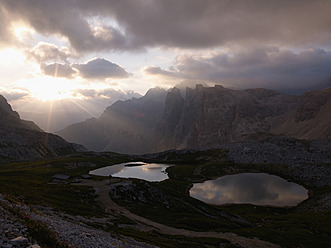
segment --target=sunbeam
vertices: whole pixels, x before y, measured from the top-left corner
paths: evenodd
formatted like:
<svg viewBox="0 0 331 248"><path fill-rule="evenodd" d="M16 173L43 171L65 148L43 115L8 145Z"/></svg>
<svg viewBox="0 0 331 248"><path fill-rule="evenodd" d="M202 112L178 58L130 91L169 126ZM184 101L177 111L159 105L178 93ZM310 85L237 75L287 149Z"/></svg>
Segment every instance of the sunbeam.
<svg viewBox="0 0 331 248"><path fill-rule="evenodd" d="M93 113L86 108L80 104L73 98L70 98L68 99L78 107L90 115L94 117L96 117Z"/></svg>
<svg viewBox="0 0 331 248"><path fill-rule="evenodd" d="M50 132L50 129L52 121L52 117L53 105L53 101L50 101L49 109L48 113L47 126L45 131L48 132Z"/></svg>

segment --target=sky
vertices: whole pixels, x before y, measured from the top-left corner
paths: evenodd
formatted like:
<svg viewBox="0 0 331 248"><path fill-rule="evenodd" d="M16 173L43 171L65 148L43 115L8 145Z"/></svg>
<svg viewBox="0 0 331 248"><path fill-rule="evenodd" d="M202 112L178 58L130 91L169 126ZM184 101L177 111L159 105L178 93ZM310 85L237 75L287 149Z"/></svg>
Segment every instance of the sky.
<svg viewBox="0 0 331 248"><path fill-rule="evenodd" d="M0 92L19 111L30 113L53 101L68 99L80 105L86 103L84 111L99 106L100 110L93 115L101 114L103 108L118 99L124 99L145 94L148 89L157 86L167 88L172 87L185 80L194 87L195 81L204 81L210 84L221 84L227 88L240 89L262 87L292 94L299 94L310 89L319 89L331 86L331 0L268 0L93 0L0 0Z"/></svg>

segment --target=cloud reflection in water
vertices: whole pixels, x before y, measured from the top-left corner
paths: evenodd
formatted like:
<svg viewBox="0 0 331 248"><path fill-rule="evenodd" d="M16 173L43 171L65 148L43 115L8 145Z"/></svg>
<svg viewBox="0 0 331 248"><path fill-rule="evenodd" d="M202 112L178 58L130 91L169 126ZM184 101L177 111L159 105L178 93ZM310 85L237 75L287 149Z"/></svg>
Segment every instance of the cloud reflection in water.
<svg viewBox="0 0 331 248"><path fill-rule="evenodd" d="M90 174L95 175L103 176L107 176L112 175L113 177L128 178L136 178L145 180L150 181L162 181L169 178L165 171L167 167L172 166L168 164L161 164L149 163L151 164L140 162L130 162L128 163L124 163L105 167L90 171Z"/></svg>
<svg viewBox="0 0 331 248"><path fill-rule="evenodd" d="M207 181L203 183L194 184L193 188L190 191L190 195L195 198L210 204L221 205L231 203L248 203L256 205L288 206L293 206L308 198L307 190L301 186L276 176L271 175L264 173L241 173L243 174L230 175L219 178L215 180Z"/></svg>

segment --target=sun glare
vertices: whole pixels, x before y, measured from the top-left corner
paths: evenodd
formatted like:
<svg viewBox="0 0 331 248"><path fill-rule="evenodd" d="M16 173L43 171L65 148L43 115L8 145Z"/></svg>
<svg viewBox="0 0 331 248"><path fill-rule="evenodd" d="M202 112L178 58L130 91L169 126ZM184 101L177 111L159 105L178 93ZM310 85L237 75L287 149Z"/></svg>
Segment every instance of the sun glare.
<svg viewBox="0 0 331 248"><path fill-rule="evenodd" d="M18 24L14 24L13 31L14 34L19 41L23 41L25 38L34 33L34 30L21 23L16 23Z"/></svg>
<svg viewBox="0 0 331 248"><path fill-rule="evenodd" d="M25 57L21 52L12 48L7 48L9 49L1 50L0 53L0 64L8 65L15 64L19 63L22 64L24 63Z"/></svg>
<svg viewBox="0 0 331 248"><path fill-rule="evenodd" d="M46 76L47 77L42 77L37 79L35 78L25 85L29 85L28 87L31 92L32 97L34 97L40 100L44 101L48 101L59 100L67 98L73 98L73 90L78 88L77 84L75 82L64 79L56 78L54 78Z"/></svg>

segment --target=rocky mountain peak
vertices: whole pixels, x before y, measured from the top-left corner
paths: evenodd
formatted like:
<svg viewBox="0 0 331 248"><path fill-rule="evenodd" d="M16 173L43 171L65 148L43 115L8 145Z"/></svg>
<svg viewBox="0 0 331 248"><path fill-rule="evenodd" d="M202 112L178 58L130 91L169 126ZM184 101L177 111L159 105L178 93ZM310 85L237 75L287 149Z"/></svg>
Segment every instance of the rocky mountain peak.
<svg viewBox="0 0 331 248"><path fill-rule="evenodd" d="M143 97L122 101L118 101L108 107L98 119L93 119L72 125L57 133L71 142L79 143L94 151L102 151L104 150L122 153L132 153L136 154L147 153L151 151L153 146L152 141L155 128L162 116L164 111L165 99L168 92L160 87L156 87L148 91Z"/></svg>
<svg viewBox="0 0 331 248"><path fill-rule="evenodd" d="M8 118L8 115L12 117L13 118L19 118L19 117L18 113L12 110L11 106L7 101L1 94L0 97L0 118L4 118L6 115Z"/></svg>
<svg viewBox="0 0 331 248"><path fill-rule="evenodd" d="M144 96L145 99L150 99L157 100L159 96L160 97L162 98L160 100L164 99L164 98L166 94L166 90L163 88L159 87L156 87L149 89L145 95Z"/></svg>
<svg viewBox="0 0 331 248"><path fill-rule="evenodd" d="M323 90L308 92L300 96L282 94L276 91L261 88L241 90L228 89L220 85L210 87L197 83L194 88L187 87L185 97L180 87L175 87L167 91L158 88L149 90L145 96L115 103L106 110L104 115L98 119L73 126L63 131L61 135L73 142L80 143L86 146L96 147L92 150L107 150L116 152L137 154L163 151L171 149L179 149L190 148L203 149L214 148L232 142L239 142L249 139L252 135L269 134L283 135L298 138L316 139L331 136L331 88Z"/></svg>
<svg viewBox="0 0 331 248"><path fill-rule="evenodd" d="M48 133L43 132L36 124L30 121L21 120L17 112L13 111L11 106L3 96L0 96L0 162L18 160L24 160L39 159L43 158L69 154L77 151L81 151L85 149L84 147L66 142L65 140L58 136Z"/></svg>

